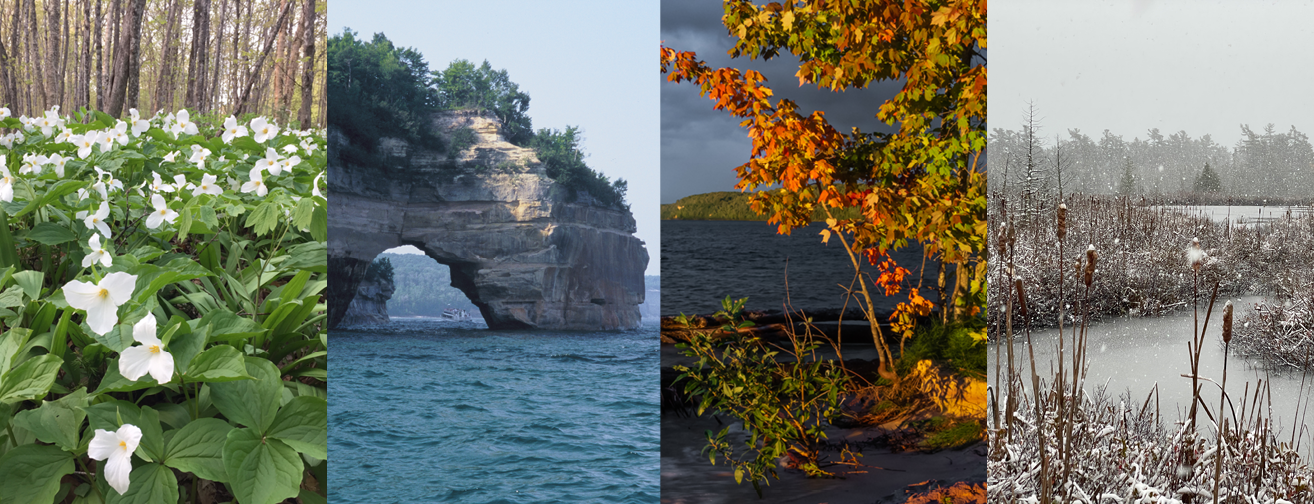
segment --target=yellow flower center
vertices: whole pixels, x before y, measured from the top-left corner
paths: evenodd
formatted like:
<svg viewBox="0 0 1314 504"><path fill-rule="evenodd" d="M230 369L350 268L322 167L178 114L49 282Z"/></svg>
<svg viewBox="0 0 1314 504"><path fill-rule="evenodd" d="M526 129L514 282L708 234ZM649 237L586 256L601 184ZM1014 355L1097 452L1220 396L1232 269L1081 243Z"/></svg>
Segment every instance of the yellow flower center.
<svg viewBox="0 0 1314 504"><path fill-rule="evenodd" d="M168 208L161 208L158 212L162 215L166 215L168 211Z"/></svg>
<svg viewBox="0 0 1314 504"><path fill-rule="evenodd" d="M125 441L120 441L119 445L121 449L123 449L126 451L127 446Z"/></svg>
<svg viewBox="0 0 1314 504"><path fill-rule="evenodd" d="M97 293L97 297L102 298L106 298L110 295L107 289L101 288L98 294Z"/></svg>
<svg viewBox="0 0 1314 504"><path fill-rule="evenodd" d="M151 353L156 354L160 352L160 347L157 345L152 345L148 347L148 349Z"/></svg>

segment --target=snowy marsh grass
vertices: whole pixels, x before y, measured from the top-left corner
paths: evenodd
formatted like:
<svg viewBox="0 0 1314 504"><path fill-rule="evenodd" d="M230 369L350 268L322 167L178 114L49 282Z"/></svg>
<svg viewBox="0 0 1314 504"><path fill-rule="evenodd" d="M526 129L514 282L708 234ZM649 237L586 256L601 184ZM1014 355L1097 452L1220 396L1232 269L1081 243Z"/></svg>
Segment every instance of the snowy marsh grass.
<svg viewBox="0 0 1314 504"><path fill-rule="evenodd" d="M1195 306L1201 281L1214 284L1203 327L1197 323L1188 344L1188 377L1194 382L1190 409L1181 422L1164 426L1156 386L1140 401L1133 400L1130 392L1114 399L1100 386L1087 394L1084 384L1090 365L1085 361L1088 324L1101 304L1096 293L1123 290L1106 273L1120 269L1116 250L1111 260L1101 260L1093 238L1084 258L1065 268L1062 256L1053 272L1040 265L1054 263L1005 238L1014 234L1010 221L999 225L999 267L1010 281L991 298L991 321L1003 321L1004 333L996 336L996 344L1008 344L1007 357L997 348L996 379L992 385L993 411L989 425L988 502L1067 503L1141 502L1178 503L1196 502L1314 503L1314 475L1307 460L1300 458L1298 441L1280 442L1274 433L1269 384L1246 384L1239 411L1226 391L1226 357L1221 384L1201 373L1199 352L1209 332L1208 322L1221 285L1225 283L1206 255L1185 264L1193 278L1173 275ZM1061 290L1035 278L1071 281L1086 291L1071 319L1071 368L1066 367L1064 355L1048 383L1041 379L1032 356L1031 391L1026 391L1012 355L1014 309L1027 333L1029 352L1034 352L1029 323L1062 313L1064 300L1045 302L1047 294ZM1221 392L1217 409L1211 408L1201 399L1204 384L1214 382ZM1224 316L1224 345L1229 347L1234 330L1230 306ZM1199 409L1214 431L1214 436L1197 435ZM1183 272L1180 244L1165 262ZM1008 358L1009 371L1002 384L999 377L1002 358ZM1043 316L1038 305L1055 308ZM999 402L1007 403L1004 413L999 411ZM1236 234L1245 239L1247 230Z"/></svg>

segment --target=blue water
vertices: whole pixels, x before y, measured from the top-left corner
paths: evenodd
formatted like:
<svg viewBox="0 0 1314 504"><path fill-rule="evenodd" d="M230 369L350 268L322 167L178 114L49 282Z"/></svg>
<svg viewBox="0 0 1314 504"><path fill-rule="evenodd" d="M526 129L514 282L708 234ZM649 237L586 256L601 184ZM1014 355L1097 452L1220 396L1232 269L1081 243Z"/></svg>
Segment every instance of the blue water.
<svg viewBox="0 0 1314 504"><path fill-rule="evenodd" d="M659 342L655 325L637 331L604 333L495 331L438 320L394 319L391 325L360 331L336 331L331 334L329 395L330 502L410 503L415 502L495 503L563 502L656 503L659 497Z"/></svg>

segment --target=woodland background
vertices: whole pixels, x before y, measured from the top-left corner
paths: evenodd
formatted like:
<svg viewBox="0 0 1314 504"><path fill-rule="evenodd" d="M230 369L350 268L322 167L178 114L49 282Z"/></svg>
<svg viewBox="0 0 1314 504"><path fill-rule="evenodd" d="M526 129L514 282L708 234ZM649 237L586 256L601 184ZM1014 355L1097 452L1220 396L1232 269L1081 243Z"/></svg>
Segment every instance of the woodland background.
<svg viewBox="0 0 1314 504"><path fill-rule="evenodd" d="M281 125L295 120L302 128L324 125L327 109L325 88L326 0L0 0L0 106L8 106L14 115L35 116L57 104L65 114L84 107L119 117L135 107L146 117L159 110L172 111L182 108L221 116L253 113L276 118Z"/></svg>

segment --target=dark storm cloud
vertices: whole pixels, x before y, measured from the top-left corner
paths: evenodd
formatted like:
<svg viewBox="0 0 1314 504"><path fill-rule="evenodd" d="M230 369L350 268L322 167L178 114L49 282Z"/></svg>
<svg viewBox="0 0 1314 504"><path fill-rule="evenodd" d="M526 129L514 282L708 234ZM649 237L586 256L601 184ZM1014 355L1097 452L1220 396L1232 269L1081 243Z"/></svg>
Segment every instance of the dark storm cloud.
<svg viewBox="0 0 1314 504"><path fill-rule="evenodd" d="M777 99L786 98L794 101L805 116L816 110L824 111L829 122L841 132L849 132L854 126L866 131L892 131L874 117L880 103L898 91L900 82L877 82L867 89L836 93L810 85L799 87L797 76L798 60L789 55L768 61L730 58L727 53L734 41L720 21L723 11L720 2L701 0L667 0L662 2L662 38L666 46L679 51L693 51L709 66L756 70L765 76ZM689 83L674 84L666 82L664 75L661 93L662 106L662 203L670 203L682 197L703 192L733 190L736 179L733 169L747 161L751 148L746 129L739 126L740 120L723 111L712 110L712 101L700 96L698 87Z"/></svg>

